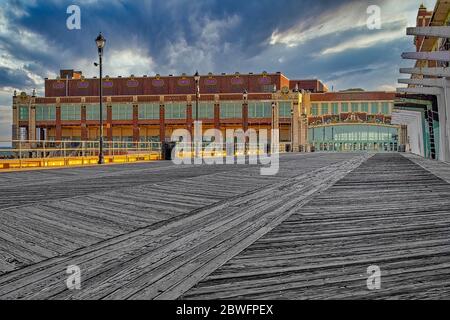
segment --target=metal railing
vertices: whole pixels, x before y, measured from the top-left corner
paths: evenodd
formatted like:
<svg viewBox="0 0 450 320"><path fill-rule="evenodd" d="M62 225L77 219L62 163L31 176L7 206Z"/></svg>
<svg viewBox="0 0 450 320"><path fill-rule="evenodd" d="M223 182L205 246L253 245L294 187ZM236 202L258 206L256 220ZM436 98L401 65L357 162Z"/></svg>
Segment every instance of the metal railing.
<svg viewBox="0 0 450 320"><path fill-rule="evenodd" d="M0 141L1 145L11 144L11 149L0 149L0 159L33 159L38 158L42 159L76 157L93 157L99 155L99 141ZM104 156L112 156L149 153L162 151L160 142L125 142L116 141L112 142L103 142Z"/></svg>
<svg viewBox="0 0 450 320"><path fill-rule="evenodd" d="M98 141L20 141L0 141L0 146L7 146L9 147L0 149L0 169L62 166L95 164L99 154L100 144ZM110 142L104 141L103 148L106 163L143 161L159 159L161 154L161 143L157 142L130 142L116 141Z"/></svg>

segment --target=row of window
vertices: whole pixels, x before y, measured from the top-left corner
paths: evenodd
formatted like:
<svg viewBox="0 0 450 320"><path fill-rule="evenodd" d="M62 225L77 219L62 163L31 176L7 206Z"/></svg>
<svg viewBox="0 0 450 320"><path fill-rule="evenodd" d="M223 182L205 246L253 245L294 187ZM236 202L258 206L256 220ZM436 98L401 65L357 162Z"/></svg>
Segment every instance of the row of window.
<svg viewBox="0 0 450 320"><path fill-rule="evenodd" d="M227 119L242 118L243 114L242 109L242 102L222 102L220 105L220 118ZM249 118L271 118L271 102L249 102ZM138 116L140 120L160 120L160 105L156 103L140 104ZM184 103L170 103L165 106L165 119L178 119L182 120L187 118L187 105ZM112 107L112 120L133 120L133 106L129 104L114 104ZM62 104L61 107L61 120L66 121L76 121L81 119L81 105ZM56 121L56 107L52 105L36 106L36 121ZM206 102L200 102L198 107L198 119L214 119L215 109L214 103ZM99 105L86 105L86 120L93 121L100 120ZM291 102L280 103L280 116L290 116L291 112ZM19 113L20 120L25 121L29 119L29 110L27 106L20 106ZM192 117L195 119L197 115L196 105L194 104L192 110ZM107 119L107 107L103 105L103 119Z"/></svg>
<svg viewBox="0 0 450 320"><path fill-rule="evenodd" d="M358 112L389 115L391 111L389 102L375 103L312 103L310 115L315 116L353 112ZM272 107L271 102L261 102L251 101L248 105L249 118L272 118ZM229 101L220 103L220 118L225 119L242 118L242 103L238 101ZM151 103L147 104L140 104L138 116L140 120L159 120L160 116L160 107L159 103ZM165 106L165 119L186 119L187 115L187 108L186 103L170 103ZM133 106L130 104L114 104L112 107L112 120L133 120ZM77 104L63 104L61 107L61 120L66 121L77 121L81 119L81 106ZM36 121L52 121L56 120L56 107L53 105L36 105ZM199 119L214 119L214 103L210 102L199 102L198 115ZM99 105L86 105L86 119L89 121L98 121L100 118L99 109ZM279 102L279 116L283 118L289 118L292 114L292 103L287 101ZM19 120L26 121L29 117L29 110L27 106L20 106L19 111ZM103 119L107 119L107 107L103 105ZM197 111L194 103L192 114L194 120L197 116Z"/></svg>
<svg viewBox="0 0 450 320"><path fill-rule="evenodd" d="M391 115L391 110L389 102L381 102L383 103L376 102L368 103L364 102L362 103L340 103L340 110L339 107L339 103L320 103L322 104L314 103L312 105L310 114L313 116L328 115L330 114L335 115L339 115L340 113L357 112L367 113L374 114L378 114Z"/></svg>

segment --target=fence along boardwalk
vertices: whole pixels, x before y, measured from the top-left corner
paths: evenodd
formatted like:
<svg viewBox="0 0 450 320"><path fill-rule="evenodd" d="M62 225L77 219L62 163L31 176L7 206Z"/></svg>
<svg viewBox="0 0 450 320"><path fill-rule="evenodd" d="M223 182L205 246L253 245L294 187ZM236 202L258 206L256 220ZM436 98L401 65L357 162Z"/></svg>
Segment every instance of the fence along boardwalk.
<svg viewBox="0 0 450 320"><path fill-rule="evenodd" d="M212 243L224 243L223 250L231 246L230 239L240 232L242 240L267 227L272 221L271 212L284 213L279 207L284 203L279 201L266 210L258 210L258 199L271 196L270 188L299 176L313 177L316 172L326 172L325 179L311 180L303 186L309 191L308 187L317 188L339 175L339 167L345 164L352 168L363 160L359 155L339 154L327 156L317 155L287 155L282 157L279 176L263 177L259 175L259 168L250 166L189 167L167 166L160 164L132 165L105 167L97 173L98 184L92 177L92 168L29 172L26 176L21 172L16 173L22 180L9 173L5 177L17 194L29 195L29 199L18 206L7 206L0 210L0 273L0 298L69 298L71 293L61 286L65 282L58 279L66 277L65 270L69 264L80 264L86 281L84 285L89 288L91 282L94 288L100 283L105 292L92 291L88 289L78 294L81 298L113 296L113 292L109 292L111 279L119 277L125 268L139 273L139 269L158 265L166 257L172 256L159 271L163 273L168 264L182 265L196 247L201 253L211 248ZM35 191L37 187L46 190L58 189L58 196L52 200L31 197L29 191ZM252 198L256 203L246 215L241 216L241 211ZM220 242L203 241L205 232ZM128 279L120 282L125 290L134 279ZM35 172L41 177L38 181L31 178ZM228 242L220 241L220 235L228 237ZM107 184L111 191L97 187ZM115 296L125 295L124 291L118 290ZM240 226L241 221L247 221L245 229ZM202 232L197 232L200 226L204 228ZM292 192L298 191L294 186Z"/></svg>
<svg viewBox="0 0 450 320"><path fill-rule="evenodd" d="M380 154L373 157L330 188L318 195L284 222L213 273L184 295L183 299L370 299L386 298L393 299L421 298L426 299L450 299L450 185L413 162L398 154ZM380 266L382 273L382 290L372 291L367 290L367 268L372 265ZM437 173L446 174L449 165L426 161Z"/></svg>

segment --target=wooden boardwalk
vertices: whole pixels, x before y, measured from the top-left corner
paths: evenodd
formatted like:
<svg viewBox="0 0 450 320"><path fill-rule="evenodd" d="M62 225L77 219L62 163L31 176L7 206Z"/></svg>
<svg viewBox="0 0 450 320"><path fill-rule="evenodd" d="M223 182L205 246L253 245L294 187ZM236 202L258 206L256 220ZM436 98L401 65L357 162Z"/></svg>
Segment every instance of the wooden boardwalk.
<svg viewBox="0 0 450 320"><path fill-rule="evenodd" d="M280 173L272 177L259 176L259 166L175 166L169 162L86 168L0 174L0 299L117 299L314 298L344 298L449 297L450 249L449 235L450 203L450 185L414 162L396 154L377 155L355 154L292 154L281 157ZM376 292L369 292L365 286L366 268L373 264L379 265L383 273L383 288ZM82 290L70 292L66 287L66 268L70 265L80 266L82 274Z"/></svg>
<svg viewBox="0 0 450 320"><path fill-rule="evenodd" d="M381 154L373 157L326 191L316 196L287 220L216 271L184 295L185 299L347 299L450 298L450 185L400 155ZM382 271L382 290L369 291L367 287L367 267L377 265Z"/></svg>

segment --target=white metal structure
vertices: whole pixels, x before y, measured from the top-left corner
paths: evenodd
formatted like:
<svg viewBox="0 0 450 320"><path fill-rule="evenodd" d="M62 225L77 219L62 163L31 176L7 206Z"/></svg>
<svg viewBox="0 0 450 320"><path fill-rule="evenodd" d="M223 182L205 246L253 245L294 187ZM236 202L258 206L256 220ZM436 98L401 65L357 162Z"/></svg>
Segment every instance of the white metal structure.
<svg viewBox="0 0 450 320"><path fill-rule="evenodd" d="M450 123L449 119L450 113L450 86L449 82L450 76L450 68L438 67L434 68L404 68L400 69L400 73L431 77L436 77L432 79L401 79L398 83L407 84L411 87L405 88L398 88L396 92L402 93L432 95L436 95L438 102L439 119L440 129L440 150L439 159L443 161L450 161ZM446 26L444 27L419 27L407 29L407 35L446 38L450 38L450 27ZM406 59L421 60L431 60L445 62L450 62L450 51L438 51L434 52L410 52L402 54L402 58ZM417 135L417 133L411 133L411 137ZM413 125L410 130L416 130ZM397 119L401 119L399 115Z"/></svg>

